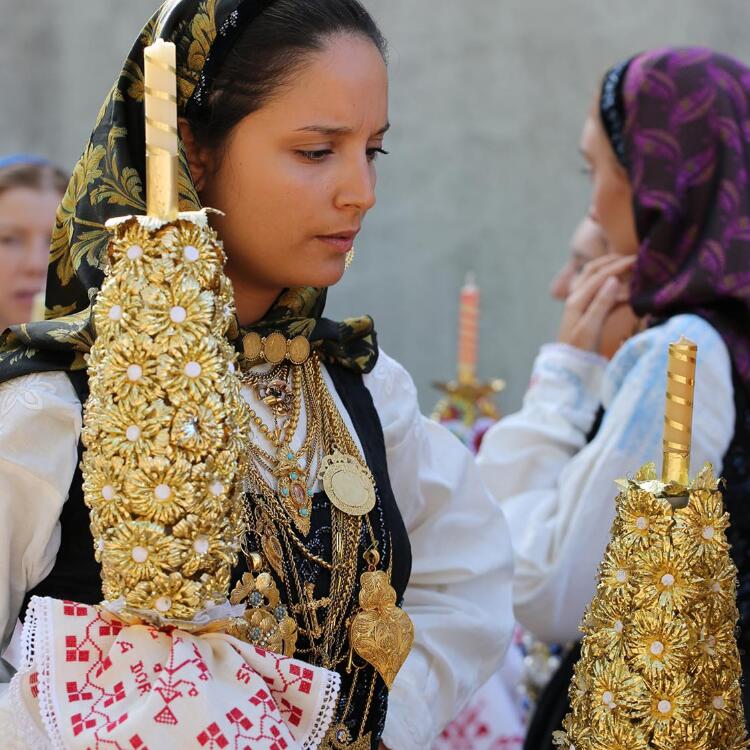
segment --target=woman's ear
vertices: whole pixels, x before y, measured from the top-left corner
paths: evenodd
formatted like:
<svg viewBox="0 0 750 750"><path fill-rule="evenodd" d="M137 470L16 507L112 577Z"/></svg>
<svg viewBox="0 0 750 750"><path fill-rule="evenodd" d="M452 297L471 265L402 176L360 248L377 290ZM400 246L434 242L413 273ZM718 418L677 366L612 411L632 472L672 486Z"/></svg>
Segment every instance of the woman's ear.
<svg viewBox="0 0 750 750"><path fill-rule="evenodd" d="M188 164L193 181L198 192L203 191L208 170L208 153L206 149L199 146L189 123L186 118L178 118L178 124L179 134L185 151Z"/></svg>

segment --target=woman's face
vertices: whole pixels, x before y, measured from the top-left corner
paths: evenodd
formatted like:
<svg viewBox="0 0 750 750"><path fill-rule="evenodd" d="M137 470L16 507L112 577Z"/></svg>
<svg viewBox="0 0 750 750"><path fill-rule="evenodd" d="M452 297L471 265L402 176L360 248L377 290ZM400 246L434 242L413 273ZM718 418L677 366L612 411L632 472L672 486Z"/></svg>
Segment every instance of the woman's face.
<svg viewBox="0 0 750 750"><path fill-rule="evenodd" d="M577 227L570 241L570 254L566 263L558 272L553 279L550 286L550 293L553 298L559 301L564 301L570 293L573 283L589 262L606 254L608 248L601 229L590 217L584 217Z"/></svg>
<svg viewBox="0 0 750 750"><path fill-rule="evenodd" d="M241 323L260 316L283 288L302 286L326 287L335 284L344 273L345 255L352 247L367 212L375 205L376 161L388 124L388 87L386 67L380 52L370 41L354 35L333 36L264 107L243 119L230 135L218 164L210 164L211 155L188 148L192 171L203 204L224 212L212 220L228 252L227 272L234 284ZM250 298L265 299L260 309Z"/></svg>
<svg viewBox="0 0 750 750"><path fill-rule="evenodd" d="M635 224L631 185L626 171L618 161L601 123L597 112L592 111L585 122L580 143L580 150L590 169L592 185L590 216L602 229L606 240L613 252L624 255L637 254L639 245Z"/></svg>
<svg viewBox="0 0 750 750"><path fill-rule="evenodd" d="M35 295L44 290L46 281L50 241L60 196L55 190L39 190L23 187L14 187L0 193L0 330L14 324L30 322Z"/></svg>

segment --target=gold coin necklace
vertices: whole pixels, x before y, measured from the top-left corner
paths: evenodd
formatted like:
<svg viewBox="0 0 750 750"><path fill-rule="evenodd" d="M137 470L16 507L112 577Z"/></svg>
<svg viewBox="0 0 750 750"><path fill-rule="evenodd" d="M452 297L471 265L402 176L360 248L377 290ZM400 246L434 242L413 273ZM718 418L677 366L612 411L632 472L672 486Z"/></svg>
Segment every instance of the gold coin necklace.
<svg viewBox="0 0 750 750"><path fill-rule="evenodd" d="M319 362L316 370L320 400L323 407L324 423L324 431L333 436L333 450L324 457L318 474L330 503L347 515L356 516L366 515L375 507L376 501L375 481L372 474L363 460L357 460L359 451L348 431L322 377Z"/></svg>

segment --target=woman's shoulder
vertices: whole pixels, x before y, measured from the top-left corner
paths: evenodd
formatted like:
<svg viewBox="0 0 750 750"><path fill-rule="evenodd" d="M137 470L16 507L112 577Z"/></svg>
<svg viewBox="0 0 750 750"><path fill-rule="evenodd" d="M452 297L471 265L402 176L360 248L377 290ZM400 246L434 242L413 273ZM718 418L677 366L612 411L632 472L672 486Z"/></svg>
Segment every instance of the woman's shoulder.
<svg viewBox="0 0 750 750"><path fill-rule="evenodd" d="M40 412L52 406L60 408L70 407L71 411L80 411L81 405L72 382L66 373L61 371L52 371L27 374L0 383L0 425L8 423L15 415L27 417L35 412Z"/></svg>
<svg viewBox="0 0 750 750"><path fill-rule="evenodd" d="M416 387L412 378L406 369L398 362L380 349L377 362L372 371L364 376L364 383L370 392L387 439L406 430L420 415Z"/></svg>
<svg viewBox="0 0 750 750"><path fill-rule="evenodd" d="M412 378L404 366L390 356L381 348L379 352L377 361L372 371L364 376L365 384L371 392L386 397L397 395L407 396L416 398L417 390Z"/></svg>

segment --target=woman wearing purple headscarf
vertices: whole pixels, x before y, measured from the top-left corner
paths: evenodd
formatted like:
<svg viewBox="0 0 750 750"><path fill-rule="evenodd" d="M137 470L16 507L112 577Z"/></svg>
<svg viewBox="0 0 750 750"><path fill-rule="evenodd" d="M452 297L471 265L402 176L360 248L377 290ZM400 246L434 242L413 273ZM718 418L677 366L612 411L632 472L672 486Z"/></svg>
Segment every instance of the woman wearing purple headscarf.
<svg viewBox="0 0 750 750"><path fill-rule="evenodd" d="M750 69L736 60L703 48L652 50L616 66L605 75L597 101L584 126L580 147L592 175L591 217L600 225L616 258L595 262L584 270L568 300L559 342L541 350L523 409L488 432L479 458L484 475L506 512L516 544L515 610L520 622L544 639L562 641L577 638L577 625L595 589L595 580L614 516L613 481L660 455L667 345L684 334L698 344L693 444L693 470L709 459L728 482L724 500L731 517L730 542L739 571L740 645L746 678L745 699L747 716L750 642L750 512L745 506L750 492ZM567 689L576 655L574 651L543 695L525 747L536 750L551 746L551 736L567 711ZM635 312L633 333L608 363L597 353L602 337L626 305ZM594 427L597 411L605 413L599 427ZM631 258L629 270L615 264Z"/></svg>

